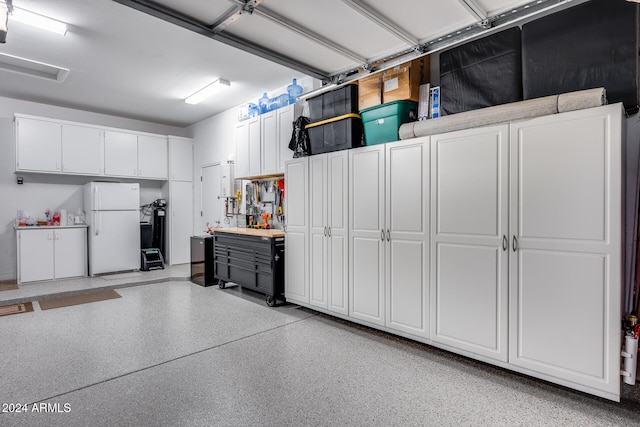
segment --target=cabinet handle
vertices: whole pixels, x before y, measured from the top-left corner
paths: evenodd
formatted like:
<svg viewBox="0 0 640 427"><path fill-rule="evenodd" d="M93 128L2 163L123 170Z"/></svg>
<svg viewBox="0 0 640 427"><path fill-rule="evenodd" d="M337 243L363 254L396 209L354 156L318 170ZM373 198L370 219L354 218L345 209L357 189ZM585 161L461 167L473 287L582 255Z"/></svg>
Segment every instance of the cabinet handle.
<svg viewBox="0 0 640 427"><path fill-rule="evenodd" d="M387 241L390 241L390 229L387 229Z"/></svg>
<svg viewBox="0 0 640 427"><path fill-rule="evenodd" d="M331 228L329 225L328 230L328 237L331 237Z"/></svg>
<svg viewBox="0 0 640 427"><path fill-rule="evenodd" d="M381 239L384 243L385 237L385 233L383 228L381 231Z"/></svg>
<svg viewBox="0 0 640 427"><path fill-rule="evenodd" d="M324 236L327 237L327 228L325 225L324 230Z"/></svg>
<svg viewBox="0 0 640 427"><path fill-rule="evenodd" d="M518 241L515 235L514 234L512 244L512 248L514 252L518 249Z"/></svg>
<svg viewBox="0 0 640 427"><path fill-rule="evenodd" d="M502 244L503 251L506 251L508 247L508 240L506 236L507 235L503 235Z"/></svg>

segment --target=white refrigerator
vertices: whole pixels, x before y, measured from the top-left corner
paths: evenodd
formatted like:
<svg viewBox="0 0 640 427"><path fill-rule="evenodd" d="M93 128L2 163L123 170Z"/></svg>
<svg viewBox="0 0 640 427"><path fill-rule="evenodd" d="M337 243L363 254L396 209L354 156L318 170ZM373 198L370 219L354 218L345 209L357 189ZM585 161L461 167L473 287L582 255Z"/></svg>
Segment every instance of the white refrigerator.
<svg viewBox="0 0 640 427"><path fill-rule="evenodd" d="M124 271L139 270L141 257L140 234L140 192L139 183L91 182L84 185L84 199L86 218L89 226L88 241L89 263L89 275L94 276L99 274Z"/></svg>

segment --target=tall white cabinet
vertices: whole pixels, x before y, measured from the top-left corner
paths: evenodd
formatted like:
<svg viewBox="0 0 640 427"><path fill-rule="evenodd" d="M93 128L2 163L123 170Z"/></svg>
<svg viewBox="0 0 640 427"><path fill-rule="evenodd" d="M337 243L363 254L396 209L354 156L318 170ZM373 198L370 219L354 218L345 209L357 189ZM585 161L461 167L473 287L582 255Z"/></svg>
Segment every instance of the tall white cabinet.
<svg viewBox="0 0 640 427"><path fill-rule="evenodd" d="M168 140L169 144L169 175L170 179L164 187L163 192L168 194L167 231L168 263L172 265L190 263L190 238L193 233L193 207L194 203L193 188L193 139L170 136Z"/></svg>
<svg viewBox="0 0 640 427"><path fill-rule="evenodd" d="M310 192L309 224L310 290L310 304L325 309L344 315L348 314L348 169L348 151L341 151L309 157Z"/></svg>
<svg viewBox="0 0 640 427"><path fill-rule="evenodd" d="M309 265L310 261L309 252L309 157L288 160L285 164L285 235L286 260L285 265L285 297L288 301L303 304L309 304Z"/></svg>
<svg viewBox="0 0 640 427"><path fill-rule="evenodd" d="M522 121L348 150L348 190L343 193L343 152L289 161L285 178L288 215L298 227L288 227L285 296L294 302L542 379L613 400L620 400L620 378L622 247L622 152L624 133L622 106L617 104ZM333 205L341 207L347 197L348 313L331 309L332 288L345 286L342 277L336 276L329 235Z"/></svg>
<svg viewBox="0 0 640 427"><path fill-rule="evenodd" d="M424 337L428 336L429 225L429 138L420 138L412 141L381 145L350 150L349 247L349 292L350 316L362 320L400 331Z"/></svg>
<svg viewBox="0 0 640 427"><path fill-rule="evenodd" d="M511 125L510 143L511 170L510 219L510 313L509 360L511 364L535 372L544 378L561 379L560 383L588 391L596 390L606 397L619 397L620 387L619 365L621 334L622 223L621 140L623 122L620 104L544 117Z"/></svg>
<svg viewBox="0 0 640 427"><path fill-rule="evenodd" d="M508 315L508 125L467 130L431 137L431 184L433 199L431 214L431 340L505 362L508 357L507 345Z"/></svg>

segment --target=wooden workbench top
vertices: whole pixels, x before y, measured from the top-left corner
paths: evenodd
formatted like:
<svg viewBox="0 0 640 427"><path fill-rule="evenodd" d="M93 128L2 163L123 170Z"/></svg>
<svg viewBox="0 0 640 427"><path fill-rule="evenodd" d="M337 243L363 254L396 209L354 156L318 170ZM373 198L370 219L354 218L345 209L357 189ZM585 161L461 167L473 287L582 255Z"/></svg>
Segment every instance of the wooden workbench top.
<svg viewBox="0 0 640 427"><path fill-rule="evenodd" d="M281 237L285 236L284 230L276 229L263 229L241 228L216 228L212 230L215 233L221 232L228 233L237 234L258 236L265 237Z"/></svg>

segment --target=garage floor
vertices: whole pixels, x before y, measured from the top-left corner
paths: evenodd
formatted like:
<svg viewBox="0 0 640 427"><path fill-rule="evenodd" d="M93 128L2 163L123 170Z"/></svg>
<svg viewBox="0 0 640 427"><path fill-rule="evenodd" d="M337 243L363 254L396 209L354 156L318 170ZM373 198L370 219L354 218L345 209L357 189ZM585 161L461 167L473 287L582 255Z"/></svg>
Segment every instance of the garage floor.
<svg viewBox="0 0 640 427"><path fill-rule="evenodd" d="M640 419L640 402L628 397L618 404L513 373L288 304L269 308L262 296L233 287L222 290L216 287L203 288L182 279L116 289L122 298L42 311L36 306L33 312L0 317L0 405L1 426L150 425L210 426L215 425L467 425L632 426ZM5 413L17 405L27 413Z"/></svg>

